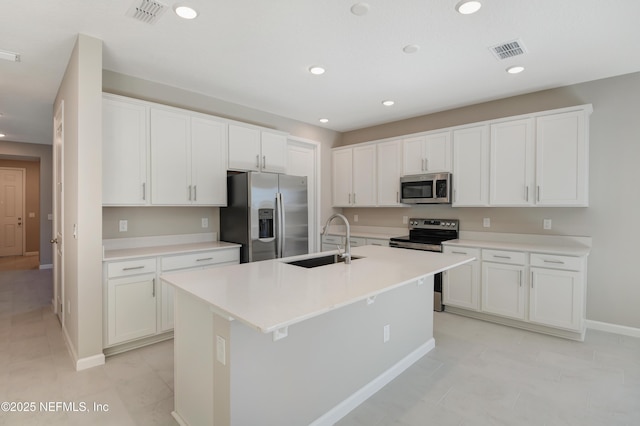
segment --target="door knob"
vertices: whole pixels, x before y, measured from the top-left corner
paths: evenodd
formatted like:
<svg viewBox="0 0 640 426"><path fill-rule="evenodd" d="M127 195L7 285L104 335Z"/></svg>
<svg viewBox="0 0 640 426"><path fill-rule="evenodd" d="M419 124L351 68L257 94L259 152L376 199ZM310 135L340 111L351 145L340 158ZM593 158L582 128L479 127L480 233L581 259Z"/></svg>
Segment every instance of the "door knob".
<svg viewBox="0 0 640 426"><path fill-rule="evenodd" d="M58 242L57 237L56 239L52 239L51 238L50 243L55 244L59 243Z"/></svg>

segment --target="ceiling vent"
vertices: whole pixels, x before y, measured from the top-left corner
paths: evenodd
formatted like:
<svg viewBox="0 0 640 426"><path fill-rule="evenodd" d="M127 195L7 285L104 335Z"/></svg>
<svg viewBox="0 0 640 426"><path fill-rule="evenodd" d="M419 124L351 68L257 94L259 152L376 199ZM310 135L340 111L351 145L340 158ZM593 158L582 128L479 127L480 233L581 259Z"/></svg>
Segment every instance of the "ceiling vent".
<svg viewBox="0 0 640 426"><path fill-rule="evenodd" d="M502 60L521 55L527 52L521 40L518 39L498 45L490 47L489 49L498 60Z"/></svg>
<svg viewBox="0 0 640 426"><path fill-rule="evenodd" d="M166 10L167 6L154 0L136 0L125 15L145 23L150 24L154 24Z"/></svg>

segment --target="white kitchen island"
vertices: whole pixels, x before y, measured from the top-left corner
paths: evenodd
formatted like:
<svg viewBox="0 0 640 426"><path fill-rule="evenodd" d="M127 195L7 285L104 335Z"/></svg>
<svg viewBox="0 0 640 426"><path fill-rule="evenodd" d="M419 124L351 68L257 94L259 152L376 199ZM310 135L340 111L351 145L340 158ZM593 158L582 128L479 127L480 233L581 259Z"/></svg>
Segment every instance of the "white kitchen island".
<svg viewBox="0 0 640 426"><path fill-rule="evenodd" d="M244 264L212 269L162 275L161 279L175 287L175 400L174 417L183 425L331 425L433 348L433 274L473 261L473 257L373 246L353 248L352 255L360 257L349 265L338 263L309 269L285 263L319 254Z"/></svg>

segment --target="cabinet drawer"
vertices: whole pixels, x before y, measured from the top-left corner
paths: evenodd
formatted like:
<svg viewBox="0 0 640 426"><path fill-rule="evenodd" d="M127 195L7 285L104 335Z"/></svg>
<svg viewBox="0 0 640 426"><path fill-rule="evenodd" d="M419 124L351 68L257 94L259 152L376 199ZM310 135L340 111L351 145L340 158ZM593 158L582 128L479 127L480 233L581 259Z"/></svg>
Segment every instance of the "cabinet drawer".
<svg viewBox="0 0 640 426"><path fill-rule="evenodd" d="M569 270L579 271L583 269L583 258L581 257L546 254L532 253L530 257L530 262L531 266L534 266L546 268Z"/></svg>
<svg viewBox="0 0 640 426"><path fill-rule="evenodd" d="M351 245L351 247L356 247L363 246L367 244L366 238L356 237L351 237L350 241Z"/></svg>
<svg viewBox="0 0 640 426"><path fill-rule="evenodd" d="M389 240L387 239L367 238L367 243L368 245L383 246L389 246Z"/></svg>
<svg viewBox="0 0 640 426"><path fill-rule="evenodd" d="M526 254L523 252L519 252L499 250L483 249L482 252L482 261L490 261L502 263L522 265L526 264Z"/></svg>
<svg viewBox="0 0 640 426"><path fill-rule="evenodd" d="M109 263L107 267L107 272L108 278L120 277L155 272L156 268L156 258L147 258L143 259Z"/></svg>
<svg viewBox="0 0 640 426"><path fill-rule="evenodd" d="M208 251L171 256L166 256L161 258L161 270L164 271L205 266L222 263L231 262L239 262L239 253L238 249L233 249L229 250L222 250Z"/></svg>
<svg viewBox="0 0 640 426"><path fill-rule="evenodd" d="M443 246L443 254L456 254L469 256L473 256L479 260L480 258L480 248L461 247L455 246L456 247L448 246Z"/></svg>
<svg viewBox="0 0 640 426"><path fill-rule="evenodd" d="M330 235L326 235L322 237L322 243L327 244L343 245L344 243L344 239L342 236Z"/></svg>

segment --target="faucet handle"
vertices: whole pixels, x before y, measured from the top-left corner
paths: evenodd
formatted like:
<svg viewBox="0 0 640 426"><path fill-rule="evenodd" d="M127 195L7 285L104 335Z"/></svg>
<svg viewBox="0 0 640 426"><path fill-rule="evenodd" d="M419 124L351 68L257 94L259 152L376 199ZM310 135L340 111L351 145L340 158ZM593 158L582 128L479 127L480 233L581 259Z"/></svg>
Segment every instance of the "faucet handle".
<svg viewBox="0 0 640 426"><path fill-rule="evenodd" d="M344 256L344 252L342 247L341 245L337 245L338 253L341 257Z"/></svg>

